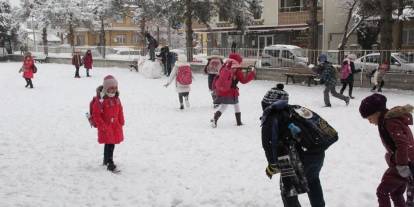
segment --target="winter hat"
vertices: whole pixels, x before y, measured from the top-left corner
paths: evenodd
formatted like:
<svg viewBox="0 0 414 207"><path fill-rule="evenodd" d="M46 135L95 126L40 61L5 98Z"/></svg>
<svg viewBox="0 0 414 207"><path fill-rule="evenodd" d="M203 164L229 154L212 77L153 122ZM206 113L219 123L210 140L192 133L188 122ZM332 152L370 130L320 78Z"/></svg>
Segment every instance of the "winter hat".
<svg viewBox="0 0 414 207"><path fill-rule="evenodd" d="M322 63L326 62L327 61L327 57L326 54L320 54L319 58L318 56L318 61Z"/></svg>
<svg viewBox="0 0 414 207"><path fill-rule="evenodd" d="M240 54L236 53L231 53L229 56L229 60L227 60L232 62L232 68L239 68L242 66L240 65L243 60L243 59Z"/></svg>
<svg viewBox="0 0 414 207"><path fill-rule="evenodd" d="M387 101L386 97L380 94L375 93L363 99L359 108L360 113L363 118L366 118L371 115L377 112L386 110L386 101Z"/></svg>
<svg viewBox="0 0 414 207"><path fill-rule="evenodd" d="M116 79L111 75L107 75L104 79L103 84L103 88L106 93L107 89L111 88L112 87L118 87L118 83Z"/></svg>
<svg viewBox="0 0 414 207"><path fill-rule="evenodd" d="M289 101L289 95L286 91L282 90L284 89L284 84L277 84L276 87L273 88L268 91L264 97L262 101L262 103L267 104L265 105L270 105L275 102L281 100Z"/></svg>

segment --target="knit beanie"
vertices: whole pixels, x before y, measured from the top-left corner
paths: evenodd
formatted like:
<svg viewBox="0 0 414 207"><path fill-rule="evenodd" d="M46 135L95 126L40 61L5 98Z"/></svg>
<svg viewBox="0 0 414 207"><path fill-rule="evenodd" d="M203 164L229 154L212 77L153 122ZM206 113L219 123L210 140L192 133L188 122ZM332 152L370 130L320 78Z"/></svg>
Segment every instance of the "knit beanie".
<svg viewBox="0 0 414 207"><path fill-rule="evenodd" d="M104 91L105 91L110 88L113 87L118 87L118 83L116 79L111 75L107 75L104 79L103 83L103 87Z"/></svg>
<svg viewBox="0 0 414 207"><path fill-rule="evenodd" d="M359 108L359 111L362 117L365 118L377 112L386 110L386 101L387 101L386 97L380 94L375 93L363 99Z"/></svg>
<svg viewBox="0 0 414 207"><path fill-rule="evenodd" d="M262 105L263 104L266 106L270 105L277 101L282 100L288 101L289 99L289 95L286 91L282 90L284 89L284 85L282 84L277 84L277 86L269 90L264 97L262 101Z"/></svg>

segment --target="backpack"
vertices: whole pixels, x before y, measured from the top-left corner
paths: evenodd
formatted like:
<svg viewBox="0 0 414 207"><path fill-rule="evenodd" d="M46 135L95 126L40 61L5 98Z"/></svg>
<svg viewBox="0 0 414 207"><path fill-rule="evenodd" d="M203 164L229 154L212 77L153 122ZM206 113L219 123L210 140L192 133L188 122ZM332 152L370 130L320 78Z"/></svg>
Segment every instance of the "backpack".
<svg viewBox="0 0 414 207"><path fill-rule="evenodd" d="M158 48L159 44L157 40L154 38L153 39L154 43L153 41L154 47L154 48Z"/></svg>
<svg viewBox="0 0 414 207"><path fill-rule="evenodd" d="M215 79L213 83L213 86L215 91L219 93L216 94L224 93L230 90L233 82L233 72L231 68L232 64L232 62L226 62L221 68L218 75Z"/></svg>
<svg viewBox="0 0 414 207"><path fill-rule="evenodd" d="M95 96L90 102L89 107L89 111L90 112L86 113L86 116L89 122L91 127L95 128L97 127L95 122L94 121L92 112L93 104L94 106L95 102L99 102L98 103L102 111L102 104L100 102L99 98Z"/></svg>
<svg viewBox="0 0 414 207"><path fill-rule="evenodd" d="M181 65L183 66L178 66L178 70L176 78L176 81L182 85L190 85L192 82L192 73L190 65Z"/></svg>
<svg viewBox="0 0 414 207"><path fill-rule="evenodd" d="M341 79L342 80L343 80L347 79L352 72L350 64L350 62L349 62L345 64L343 63L340 71Z"/></svg>
<svg viewBox="0 0 414 207"><path fill-rule="evenodd" d="M316 152L320 152L324 151L330 147L334 143L338 140L338 134L336 130L331 126L321 117L316 113L304 107L298 105L294 105L290 107L290 112L292 116L292 122L302 130L297 139L299 143L305 151Z"/></svg>

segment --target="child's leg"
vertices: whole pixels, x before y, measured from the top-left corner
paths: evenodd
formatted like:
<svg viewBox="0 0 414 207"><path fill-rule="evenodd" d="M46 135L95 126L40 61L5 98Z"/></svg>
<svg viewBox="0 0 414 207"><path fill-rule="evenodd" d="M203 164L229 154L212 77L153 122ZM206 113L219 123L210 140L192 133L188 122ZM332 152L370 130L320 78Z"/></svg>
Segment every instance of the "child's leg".
<svg viewBox="0 0 414 207"><path fill-rule="evenodd" d="M191 107L190 106L189 99L189 92L185 92L187 93L184 93L185 103L187 108Z"/></svg>
<svg viewBox="0 0 414 207"><path fill-rule="evenodd" d="M236 122L238 126L242 125L241 118L241 113L239 103L235 104L234 103L234 108L235 112Z"/></svg>
<svg viewBox="0 0 414 207"><path fill-rule="evenodd" d="M178 96L180 105L180 109L184 109L184 106L183 101L184 93L178 93Z"/></svg>
<svg viewBox="0 0 414 207"><path fill-rule="evenodd" d="M345 83L342 83L342 88L340 90L340 94L343 94L344 90L346 89L347 83L343 82Z"/></svg>
<svg viewBox="0 0 414 207"><path fill-rule="evenodd" d="M109 144L105 144L104 147L104 154L103 165L107 165L109 161Z"/></svg>
<svg viewBox="0 0 414 207"><path fill-rule="evenodd" d="M24 78L26 82L25 88L26 87L30 86L29 85L29 80L31 79L25 78Z"/></svg>
<svg viewBox="0 0 414 207"><path fill-rule="evenodd" d="M378 92L382 92L382 87L384 86L385 82L382 80L379 84Z"/></svg>
<svg viewBox="0 0 414 207"><path fill-rule="evenodd" d="M90 77L89 73L89 69L87 67L86 70L87 77Z"/></svg>
<svg viewBox="0 0 414 207"><path fill-rule="evenodd" d="M29 77L28 81L30 88L34 88L33 87L32 81Z"/></svg>

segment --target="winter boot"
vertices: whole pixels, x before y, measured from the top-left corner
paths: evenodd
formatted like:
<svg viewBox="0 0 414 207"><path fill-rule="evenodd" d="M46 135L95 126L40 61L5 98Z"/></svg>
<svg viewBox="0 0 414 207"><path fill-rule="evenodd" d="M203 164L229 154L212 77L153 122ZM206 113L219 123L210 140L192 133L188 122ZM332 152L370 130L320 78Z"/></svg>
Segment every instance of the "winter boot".
<svg viewBox="0 0 414 207"><path fill-rule="evenodd" d="M104 157L103 161L103 165L108 165L109 162L107 158Z"/></svg>
<svg viewBox="0 0 414 207"><path fill-rule="evenodd" d="M241 112L239 112L235 113L235 114L237 125L238 126L244 125L243 124L241 121Z"/></svg>
<svg viewBox="0 0 414 207"><path fill-rule="evenodd" d="M116 166L113 161L109 161L107 166L107 170L112 171L112 172L116 170Z"/></svg>
<svg viewBox="0 0 414 207"><path fill-rule="evenodd" d="M183 110L184 108L184 104L182 103L180 103L180 110Z"/></svg>
<svg viewBox="0 0 414 207"><path fill-rule="evenodd" d="M86 71L87 77L91 77L89 73L89 69L86 69Z"/></svg>
<svg viewBox="0 0 414 207"><path fill-rule="evenodd" d="M220 117L222 114L220 111L216 111L218 112L215 112L213 119L210 120L212 127L215 128L217 127L217 122Z"/></svg>

